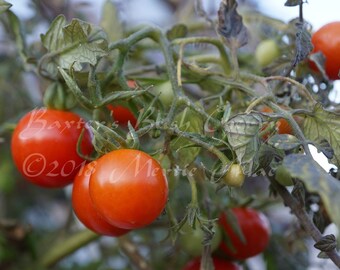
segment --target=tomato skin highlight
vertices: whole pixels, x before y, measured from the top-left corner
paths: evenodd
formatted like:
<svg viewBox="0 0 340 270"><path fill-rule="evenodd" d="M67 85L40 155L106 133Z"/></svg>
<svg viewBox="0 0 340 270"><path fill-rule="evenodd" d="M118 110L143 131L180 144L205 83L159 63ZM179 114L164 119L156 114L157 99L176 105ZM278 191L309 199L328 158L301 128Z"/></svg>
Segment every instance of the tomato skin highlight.
<svg viewBox="0 0 340 270"><path fill-rule="evenodd" d="M229 261L215 257L212 258L215 269L216 270L238 270L241 268L237 265ZM201 260L201 258L199 257L190 261L186 264L182 270L200 270Z"/></svg>
<svg viewBox="0 0 340 270"><path fill-rule="evenodd" d="M12 135L11 147L12 157L17 168L25 178L32 183L42 187L51 188L56 188L63 187L71 183L79 170L86 161L77 154L77 143L82 130L85 129L81 143L81 151L84 155L88 155L92 152L93 148L91 141L92 137L90 131L86 127L85 121L75 113L42 108L33 110L27 113L18 123Z"/></svg>
<svg viewBox="0 0 340 270"><path fill-rule="evenodd" d="M228 247L227 242L223 240L219 248L226 255L231 259L236 260L243 260L254 256L259 254L264 251L267 246L269 242L270 236L271 231L269 222L265 215L253 209L249 208L232 208L231 211L235 216L246 241L244 244L228 222L226 214L222 213L219 220L221 226L227 236L229 237L233 247L235 251Z"/></svg>
<svg viewBox="0 0 340 270"><path fill-rule="evenodd" d="M340 66L340 20L335 22L329 23L325 25L315 32L312 36L311 41L314 47L312 53L315 53L321 51L324 55L326 59L325 64L325 69L326 73L331 80L336 80L340 79L338 75L339 74ZM314 63L310 62L313 69L318 70Z"/></svg>
<svg viewBox="0 0 340 270"><path fill-rule="evenodd" d="M72 194L72 205L75 213L79 220L89 229L98 234L102 235L111 236L115 237L123 235L129 232L129 230L118 228L112 225L105 221L103 217L99 215L99 214L93 205L92 201L90 197L89 188L90 177L92 173L95 169L96 161L93 161L82 168L79 172L75 178L73 185Z"/></svg>
<svg viewBox="0 0 340 270"><path fill-rule="evenodd" d="M131 149L119 149L106 154L97 160L96 169L91 176L90 181L90 196L95 207L100 214L111 224L117 227L127 229L134 229L143 227L150 224L160 215L164 208L167 201L168 193L168 187L167 180L159 163L150 156L142 151Z"/></svg>

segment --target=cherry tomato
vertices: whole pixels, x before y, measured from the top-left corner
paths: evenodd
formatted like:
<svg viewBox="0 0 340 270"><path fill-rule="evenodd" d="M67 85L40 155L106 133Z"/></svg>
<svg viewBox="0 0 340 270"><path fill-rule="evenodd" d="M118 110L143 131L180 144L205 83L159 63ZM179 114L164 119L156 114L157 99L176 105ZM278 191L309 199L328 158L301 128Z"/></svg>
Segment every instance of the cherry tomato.
<svg viewBox="0 0 340 270"><path fill-rule="evenodd" d="M271 39L268 39L261 41L256 48L255 53L255 58L259 65L262 67L266 66L272 63L274 60L280 56L280 50L275 40Z"/></svg>
<svg viewBox="0 0 340 270"><path fill-rule="evenodd" d="M204 233L200 227L199 226L198 222L196 222L196 226L194 230L187 222L186 222L180 230L181 234L179 237L179 241L182 248L189 254L193 256L197 256L201 255L203 251L203 247L204 247L202 243L204 239ZM211 241L211 252L215 251L218 247L222 239L222 234L220 229L216 223L213 228L215 232L213 237Z"/></svg>
<svg viewBox="0 0 340 270"><path fill-rule="evenodd" d="M81 142L81 152L87 156L92 152L91 135L84 120L75 113L42 108L44 109L36 109L28 113L20 120L15 129L12 137L11 148L13 158L17 168L27 180L35 184L43 187L52 188L62 187L71 183L79 170L85 163L86 161L77 154L77 144L80 134L84 130L83 138Z"/></svg>
<svg viewBox="0 0 340 270"><path fill-rule="evenodd" d="M215 269L216 270L239 270L240 268L238 265L229 261L215 257L213 257L213 262ZM190 261L184 266L183 270L200 270L201 260L201 258L199 257Z"/></svg>
<svg viewBox="0 0 340 270"><path fill-rule="evenodd" d="M292 134L293 132L291 127L289 123L285 119L281 118L276 122L276 126L278 134ZM270 108L266 106L261 109L262 112L271 113L274 111ZM269 135L270 134L265 134L263 137L263 139L267 139ZM267 128L266 127L266 125L264 125L263 129Z"/></svg>
<svg viewBox="0 0 340 270"><path fill-rule="evenodd" d="M324 55L326 59L325 62L325 69L326 73L331 80L335 80L340 79L338 74L340 69L340 53L339 55L340 47L340 21L327 24L322 27L312 35L311 41L314 47L312 54L321 51ZM316 65L313 63L311 63L312 68L316 69Z"/></svg>
<svg viewBox="0 0 340 270"><path fill-rule="evenodd" d="M102 218L94 207L91 200L89 190L89 185L90 177L92 173L95 169L96 161L93 161L82 168L79 172L75 178L73 185L72 194L72 205L75 213L79 220L89 229L93 231L98 234L110 236L119 236L127 233L129 230L118 228L110 224Z"/></svg>
<svg viewBox="0 0 340 270"><path fill-rule="evenodd" d="M243 260L256 255L264 251L267 246L269 242L270 234L271 231L269 222L265 215L253 209L247 208L232 208L231 210L236 218L239 227L242 232L245 239L245 243L240 239L230 223L227 218L227 214L222 213L219 220L220 224L226 235L229 239L231 244L232 244L232 248L228 246L228 239L227 239L221 243L220 248L230 259Z"/></svg>
<svg viewBox="0 0 340 270"><path fill-rule="evenodd" d="M172 89L172 86L170 81L165 81L167 82L164 82L155 86L152 90L153 93L158 96L162 104L167 108L171 105L172 102L174 97L174 93Z"/></svg>
<svg viewBox="0 0 340 270"><path fill-rule="evenodd" d="M137 119L133 113L131 112L129 108L123 105L114 105L110 104L106 106L111 112L111 114L114 120L117 124L121 126L126 127L128 126L128 121L135 128L137 128ZM131 80L128 80L127 83L130 88L134 88L137 86L135 81Z"/></svg>
<svg viewBox="0 0 340 270"><path fill-rule="evenodd" d="M151 223L160 215L166 204L168 192L168 187L167 180L160 165L150 156L142 151L130 149L115 150L106 154L97 160L96 170L92 173L90 181L90 195L95 207L102 216L111 224L117 227L128 229L134 229L146 226Z"/></svg>
<svg viewBox="0 0 340 270"><path fill-rule="evenodd" d="M113 118L116 123L121 126L126 127L128 126L128 121L135 129L137 126L137 119L134 115L128 108L121 105L113 105L109 104L107 107L111 112Z"/></svg>
<svg viewBox="0 0 340 270"><path fill-rule="evenodd" d="M239 187L243 185L245 178L242 168L240 164L232 164L228 170L226 174L223 179L225 184L232 187Z"/></svg>

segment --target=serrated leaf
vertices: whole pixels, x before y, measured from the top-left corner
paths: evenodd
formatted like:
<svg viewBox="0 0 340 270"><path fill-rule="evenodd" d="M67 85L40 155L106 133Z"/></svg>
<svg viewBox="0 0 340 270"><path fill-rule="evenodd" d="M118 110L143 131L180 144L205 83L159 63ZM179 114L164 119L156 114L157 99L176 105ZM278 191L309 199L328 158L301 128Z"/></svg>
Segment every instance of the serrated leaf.
<svg viewBox="0 0 340 270"><path fill-rule="evenodd" d="M268 140L268 144L277 149L283 150L287 151L292 150L300 146L302 144L301 143L295 136L288 134L275 134L275 135L269 138Z"/></svg>
<svg viewBox="0 0 340 270"><path fill-rule="evenodd" d="M173 154L176 158L178 163L181 167L186 167L195 160L201 149L200 147L186 147L189 145L194 145L191 141L186 138L181 137L177 137L171 141L170 146L171 151L172 150ZM203 133L203 122L202 118L193 111L187 108L175 117L175 121L178 127L181 131L195 133Z"/></svg>
<svg viewBox="0 0 340 270"><path fill-rule="evenodd" d="M108 35L108 39L112 42L121 39L123 36L123 30L122 25L118 17L118 13L117 9L115 5L112 1L107 0L104 4L103 6L102 13L102 18L100 24L100 25Z"/></svg>
<svg viewBox="0 0 340 270"><path fill-rule="evenodd" d="M251 175L255 171L258 166L258 153L260 145L260 140L258 135L262 125L262 118L260 114L255 112L248 114L239 114L229 119L229 120L224 127L224 129L227 135L229 144L231 145L237 156L238 163L240 163L246 175Z"/></svg>
<svg viewBox="0 0 340 270"><path fill-rule="evenodd" d="M334 157L330 161L338 167L340 166L340 114L335 112L327 111L323 109L321 104L316 104L313 110L313 115L306 115L303 126L303 130L305 135L309 140L314 141L320 141L320 139L324 139L329 142L334 151Z"/></svg>
<svg viewBox="0 0 340 270"><path fill-rule="evenodd" d="M241 17L237 11L238 3L234 0L223 0L220 5L218 12L218 33L222 36L225 43L229 48L235 48L233 47L239 48L247 44L248 40L248 32L246 27L244 26L242 16Z"/></svg>
<svg viewBox="0 0 340 270"><path fill-rule="evenodd" d="M7 10L13 5L3 0L0 0L0 14L2 14L2 13L7 11Z"/></svg>
<svg viewBox="0 0 340 270"><path fill-rule="evenodd" d="M52 76L56 75L58 66L67 70L72 66L74 70L79 71L82 67L81 63L88 63L92 65L95 65L100 57L107 55L107 41L103 31L94 27L88 23L77 19L73 19L70 24L66 24L66 20L63 15L59 15L52 23L49 29L45 35L41 35L41 39L43 44L48 51L50 55L45 67L44 67Z"/></svg>
<svg viewBox="0 0 340 270"><path fill-rule="evenodd" d="M188 28L183 24L178 24L174 26L169 30L167 31L166 35L168 39L169 40L171 41L178 38L182 38L186 36L188 32Z"/></svg>
<svg viewBox="0 0 340 270"><path fill-rule="evenodd" d="M327 212L333 222L340 228L340 182L331 176L315 161L311 158L305 155L299 154L292 154L285 157L283 161L283 164L289 172L293 178L297 178L303 182L307 190L312 193L317 193L320 197Z"/></svg>
<svg viewBox="0 0 340 270"><path fill-rule="evenodd" d="M291 6L289 7L296 6L297 6L301 4L302 2L302 0L287 0L285 4L283 5L287 6Z"/></svg>

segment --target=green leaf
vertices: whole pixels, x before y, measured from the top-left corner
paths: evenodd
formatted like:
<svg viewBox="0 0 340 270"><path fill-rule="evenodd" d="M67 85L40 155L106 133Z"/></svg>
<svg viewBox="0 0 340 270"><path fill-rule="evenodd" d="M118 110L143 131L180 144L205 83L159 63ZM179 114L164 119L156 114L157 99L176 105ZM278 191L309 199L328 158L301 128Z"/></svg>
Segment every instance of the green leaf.
<svg viewBox="0 0 340 270"><path fill-rule="evenodd" d="M311 158L305 155L299 154L292 154L285 157L283 161L283 164L289 172L293 178L297 178L301 180L305 185L306 189L310 192L319 194L327 212L331 219L339 228L340 226L340 182L327 173L318 163Z"/></svg>
<svg viewBox="0 0 340 270"><path fill-rule="evenodd" d="M253 112L255 113L243 114L239 114L229 119L229 120L224 127L224 129L227 135L229 144L231 145L237 156L238 163L242 165L245 175L251 175L255 171L258 166L258 155L260 144L260 140L258 135L260 131L262 124L262 118L260 114Z"/></svg>
<svg viewBox="0 0 340 270"><path fill-rule="evenodd" d="M300 146L302 144L301 143L295 136L287 134L276 134L268 139L268 144L277 149L283 150L287 151L292 150Z"/></svg>
<svg viewBox="0 0 340 270"><path fill-rule="evenodd" d="M195 160L201 149L200 147L194 147L192 142L186 138L180 137L176 137L178 138L173 139L170 144L170 148L178 163L182 167L186 167ZM203 133L203 122L202 118L193 111L187 108L175 117L175 122L180 130L184 132L197 133Z"/></svg>
<svg viewBox="0 0 340 270"><path fill-rule="evenodd" d="M234 0L223 0L218 11L218 33L222 36L225 43L229 48L235 48L233 47L239 48L247 44L248 40L248 29L244 26L242 16L241 17L237 11L238 3Z"/></svg>
<svg viewBox="0 0 340 270"><path fill-rule="evenodd" d="M338 167L340 166L340 114L335 112L327 111L323 109L321 104L316 104L313 110L313 115L307 115L304 121L303 130L305 135L309 140L318 142L322 139L327 140L333 149L334 151L334 157L329 161Z"/></svg>
<svg viewBox="0 0 340 270"><path fill-rule="evenodd" d="M49 53L44 60L47 62L45 68L47 72L56 77L58 67L68 69L72 66L77 71L82 69L82 63L88 63L92 65L97 65L98 59L106 55L108 51L106 38L105 34L102 30L95 27L86 22L77 19L73 19L70 24L66 24L66 20L63 15L59 15L52 23L49 29L45 35L41 35L41 39L43 44Z"/></svg>
<svg viewBox="0 0 340 270"><path fill-rule="evenodd" d="M122 25L118 17L118 14L117 9L115 5L112 1L107 0L104 4L103 6L102 13L102 18L100 24L100 25L107 34L108 35L108 39L112 42L120 39L123 38L123 30Z"/></svg>
<svg viewBox="0 0 340 270"><path fill-rule="evenodd" d="M9 8L13 5L3 0L0 0L0 15L8 10L9 10Z"/></svg>
<svg viewBox="0 0 340 270"><path fill-rule="evenodd" d="M177 38L181 38L185 37L188 33L188 29L186 25L182 24L178 24L174 26L169 30L166 33L167 38L171 41Z"/></svg>

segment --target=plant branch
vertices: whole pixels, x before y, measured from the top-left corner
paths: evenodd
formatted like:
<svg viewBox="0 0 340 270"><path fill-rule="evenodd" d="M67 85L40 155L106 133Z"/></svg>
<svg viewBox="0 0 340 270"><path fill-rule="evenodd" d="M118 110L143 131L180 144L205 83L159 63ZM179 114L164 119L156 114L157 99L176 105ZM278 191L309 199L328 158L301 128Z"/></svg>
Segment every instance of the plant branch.
<svg viewBox="0 0 340 270"><path fill-rule="evenodd" d="M286 188L278 183L271 176L270 180L272 185L278 193L283 199L285 205L289 207L294 215L298 218L299 222L305 230L314 240L316 242L322 241L323 236L319 230L314 224L308 215L304 207L290 194ZM325 252L327 255L333 262L336 265L340 268L340 257L335 249L331 251Z"/></svg>

